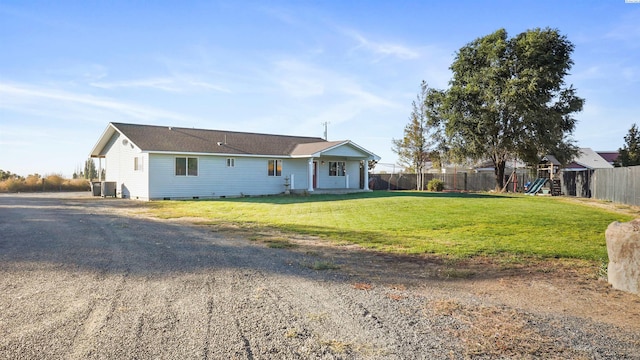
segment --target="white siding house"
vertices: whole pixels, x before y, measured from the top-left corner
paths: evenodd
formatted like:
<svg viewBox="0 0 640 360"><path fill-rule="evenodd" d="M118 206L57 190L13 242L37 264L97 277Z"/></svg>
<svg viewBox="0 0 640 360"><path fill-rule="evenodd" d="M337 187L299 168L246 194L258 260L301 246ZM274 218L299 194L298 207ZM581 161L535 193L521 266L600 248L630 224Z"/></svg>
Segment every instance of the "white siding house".
<svg viewBox="0 0 640 360"><path fill-rule="evenodd" d="M116 196L143 200L201 198L280 194L288 190L313 192L319 189L337 189L368 190L368 160L379 160L378 156L348 140L331 142L318 138L233 132L117 123L110 123L89 155L99 159L99 167L105 169L106 175L105 181L116 182Z"/></svg>

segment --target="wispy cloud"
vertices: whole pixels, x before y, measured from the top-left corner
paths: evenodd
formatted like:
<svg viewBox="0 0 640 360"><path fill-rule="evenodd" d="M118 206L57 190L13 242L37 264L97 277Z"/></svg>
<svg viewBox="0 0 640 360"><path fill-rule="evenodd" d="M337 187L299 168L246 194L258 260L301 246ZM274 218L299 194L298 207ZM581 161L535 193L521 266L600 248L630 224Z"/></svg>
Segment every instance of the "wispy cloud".
<svg viewBox="0 0 640 360"><path fill-rule="evenodd" d="M619 20L611 30L604 35L605 39L611 39L628 42L629 44L637 47L640 36L640 10L636 10L625 14L623 18Z"/></svg>
<svg viewBox="0 0 640 360"><path fill-rule="evenodd" d="M357 42L357 47L371 52L379 56L390 56L405 60L419 58L421 53L417 50L402 44L382 41L374 41L368 38L354 30L348 29L342 29L342 32L349 37Z"/></svg>
<svg viewBox="0 0 640 360"><path fill-rule="evenodd" d="M130 88L147 88L176 93L201 90L209 90L227 93L232 93L229 89L209 83L205 81L197 80L186 77L156 77L154 78L150 78L129 80L108 82L109 81L91 82L90 85L92 86L105 89Z"/></svg>
<svg viewBox="0 0 640 360"><path fill-rule="evenodd" d="M290 9L268 5L263 5L256 8L261 11L268 16L288 25L292 25L297 26L302 25L305 23L294 15Z"/></svg>
<svg viewBox="0 0 640 360"><path fill-rule="evenodd" d="M341 99L345 101L355 101L367 106L378 107L395 107L398 105L384 97L364 88L356 79L351 76L338 73L334 71L303 61L291 59L274 62L274 72L275 76L274 80L289 96L302 98L324 96L330 99Z"/></svg>
<svg viewBox="0 0 640 360"><path fill-rule="evenodd" d="M108 98L70 92L63 90L19 84L0 83L0 107L20 113L35 113L38 108L57 109L60 113L56 114L50 113L46 115L50 117L68 118L74 114L70 112L76 111L80 112L90 110L95 110L118 114L120 118L146 121L150 120L165 119L183 121L188 120L183 115L155 108L122 102Z"/></svg>
<svg viewBox="0 0 640 360"><path fill-rule="evenodd" d="M292 97L301 98L314 97L323 95L325 91L326 82L330 80L326 71L306 63L296 60L288 59L274 62L273 81L283 89L285 93Z"/></svg>

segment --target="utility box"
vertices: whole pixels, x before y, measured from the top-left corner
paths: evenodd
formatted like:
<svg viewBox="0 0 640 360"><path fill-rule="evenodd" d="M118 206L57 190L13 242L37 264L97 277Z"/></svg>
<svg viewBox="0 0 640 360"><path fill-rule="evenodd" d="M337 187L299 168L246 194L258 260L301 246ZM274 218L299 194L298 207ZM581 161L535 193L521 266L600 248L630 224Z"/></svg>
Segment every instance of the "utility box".
<svg viewBox="0 0 640 360"><path fill-rule="evenodd" d="M104 197L111 196L116 197L116 182L112 182L102 181L101 184L100 188L101 192L101 196Z"/></svg>
<svg viewBox="0 0 640 360"><path fill-rule="evenodd" d="M95 196L100 196L102 195L101 190L101 182L91 182L92 195Z"/></svg>

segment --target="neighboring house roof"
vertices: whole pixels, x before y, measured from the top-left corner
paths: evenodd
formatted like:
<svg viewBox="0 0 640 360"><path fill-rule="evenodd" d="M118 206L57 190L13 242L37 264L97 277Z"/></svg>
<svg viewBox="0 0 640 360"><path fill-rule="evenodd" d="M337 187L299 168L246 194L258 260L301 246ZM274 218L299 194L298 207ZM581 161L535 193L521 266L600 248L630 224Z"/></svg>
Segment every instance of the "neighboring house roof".
<svg viewBox="0 0 640 360"><path fill-rule="evenodd" d="M476 164L472 169L476 172L495 172L495 166L492 160L487 160ZM508 173L512 172L514 168L517 169L526 168L527 164L519 160L510 160L505 163L505 172Z"/></svg>
<svg viewBox="0 0 640 360"><path fill-rule="evenodd" d="M115 123L110 123L91 153L92 158L102 156L102 151L113 135L118 132L143 151L148 152L221 154L232 155L257 155L280 156L295 156L300 157L311 156L343 144L351 144L371 157L378 158L375 154L369 152L348 141L338 141L330 142L321 138L251 133L161 126Z"/></svg>
<svg viewBox="0 0 640 360"><path fill-rule="evenodd" d="M565 170L597 169L602 168L613 168L613 165L597 153L590 148L581 148L579 154L573 161L573 162L566 166Z"/></svg>
<svg viewBox="0 0 640 360"><path fill-rule="evenodd" d="M599 155L609 163L610 163L612 166L619 156L620 155L618 151L597 151L598 156Z"/></svg>

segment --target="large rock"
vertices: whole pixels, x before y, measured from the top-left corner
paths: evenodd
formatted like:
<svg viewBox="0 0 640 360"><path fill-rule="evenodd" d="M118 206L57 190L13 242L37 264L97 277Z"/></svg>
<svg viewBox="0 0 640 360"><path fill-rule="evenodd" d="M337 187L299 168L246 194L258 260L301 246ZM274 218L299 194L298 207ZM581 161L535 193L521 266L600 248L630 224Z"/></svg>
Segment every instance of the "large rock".
<svg viewBox="0 0 640 360"><path fill-rule="evenodd" d="M609 225L606 231L606 241L609 260L608 269L608 281L614 288L640 295L640 218L626 223L614 222Z"/></svg>

